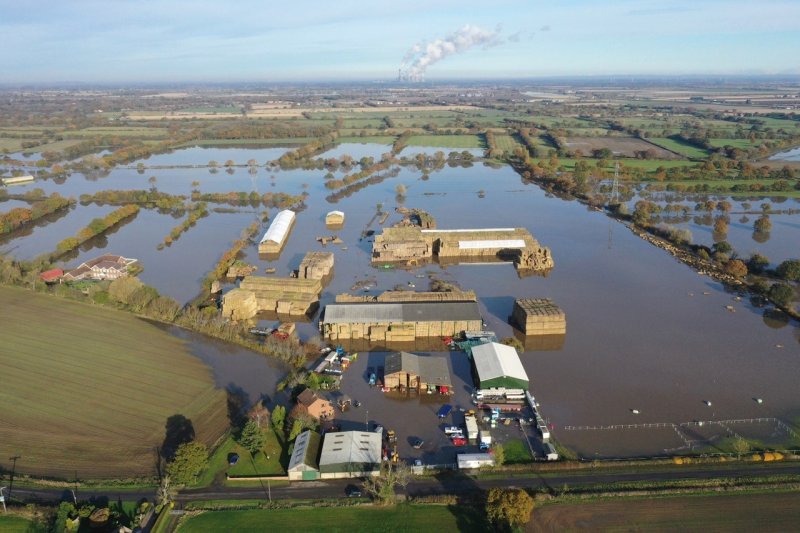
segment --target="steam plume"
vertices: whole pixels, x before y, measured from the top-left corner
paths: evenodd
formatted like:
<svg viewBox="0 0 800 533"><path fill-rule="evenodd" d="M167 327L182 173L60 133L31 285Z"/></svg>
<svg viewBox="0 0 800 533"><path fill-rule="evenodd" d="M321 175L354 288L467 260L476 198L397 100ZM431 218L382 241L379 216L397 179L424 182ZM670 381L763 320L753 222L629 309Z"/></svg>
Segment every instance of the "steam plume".
<svg viewBox="0 0 800 533"><path fill-rule="evenodd" d="M467 50L477 45L481 45L485 48L500 44L499 29L492 31L470 25L466 25L460 29L444 38L437 39L431 42L422 42L416 44L404 55L400 69L399 76L400 81L422 81L428 67L447 57Z"/></svg>

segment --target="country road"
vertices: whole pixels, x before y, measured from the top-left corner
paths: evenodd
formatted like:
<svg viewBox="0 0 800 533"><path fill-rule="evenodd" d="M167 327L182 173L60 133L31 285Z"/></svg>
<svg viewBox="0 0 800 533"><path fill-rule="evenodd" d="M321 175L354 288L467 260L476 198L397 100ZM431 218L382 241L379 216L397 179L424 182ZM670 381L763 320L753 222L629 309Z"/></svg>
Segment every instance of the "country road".
<svg viewBox="0 0 800 533"><path fill-rule="evenodd" d="M405 493L410 496L418 496L440 494L455 494L462 495L485 490L495 487L509 487L534 489L547 488L559 489L565 485L571 488L601 484L650 481L671 481L716 478L728 479L748 476L761 477L780 475L800 475L800 463L776 463L774 464L704 465L673 467L663 467L642 472L618 471L608 468L555 473L514 475L493 479L476 479L448 472L439 476L414 479L407 487ZM351 480L325 480L327 481L299 482L272 486L265 481L261 487L212 487L181 491L176 499L178 503L209 500L276 499L307 499L344 497L346 486L357 481ZM124 500L152 499L155 495L153 490L137 491L97 491L78 489L75 496L79 499L106 497L111 501ZM15 499L46 501L55 501L72 498L71 490L15 488L13 494Z"/></svg>

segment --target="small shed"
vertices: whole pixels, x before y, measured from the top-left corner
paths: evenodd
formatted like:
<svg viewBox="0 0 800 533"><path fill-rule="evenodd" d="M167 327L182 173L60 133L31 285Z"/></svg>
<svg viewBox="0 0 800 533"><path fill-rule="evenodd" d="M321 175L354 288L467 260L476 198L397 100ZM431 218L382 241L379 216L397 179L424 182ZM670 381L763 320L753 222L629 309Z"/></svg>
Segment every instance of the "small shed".
<svg viewBox="0 0 800 533"><path fill-rule="evenodd" d="M504 387L527 390L529 386L529 380L515 348L495 342L478 345L472 348L472 356L479 388L483 389Z"/></svg>
<svg viewBox="0 0 800 533"><path fill-rule="evenodd" d="M549 443L545 444L546 459L549 461L556 461L559 459L559 455L553 445Z"/></svg>
<svg viewBox="0 0 800 533"><path fill-rule="evenodd" d="M327 226L332 226L339 227L343 225L345 220L345 215L343 211L335 210L328 213L325 218L325 222Z"/></svg>
<svg viewBox="0 0 800 533"><path fill-rule="evenodd" d="M320 446L321 438L319 434L310 430L306 430L296 438L294 448L287 471L288 475L290 481L305 480L315 480L319 478L319 463L318 458L320 450Z"/></svg>
<svg viewBox="0 0 800 533"><path fill-rule="evenodd" d="M495 460L493 454L483 453L479 453L477 454L457 454L457 462L459 470L480 468L484 466L495 466Z"/></svg>

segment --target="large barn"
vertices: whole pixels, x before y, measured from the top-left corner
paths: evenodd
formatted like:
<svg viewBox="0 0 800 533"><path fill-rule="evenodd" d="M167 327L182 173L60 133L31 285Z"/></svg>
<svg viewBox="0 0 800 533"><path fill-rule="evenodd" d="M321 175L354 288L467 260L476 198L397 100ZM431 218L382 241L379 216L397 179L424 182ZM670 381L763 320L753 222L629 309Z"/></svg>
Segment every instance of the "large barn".
<svg viewBox="0 0 800 533"><path fill-rule="evenodd" d="M515 348L497 342L492 342L472 347L472 357L478 383L478 387L482 389L503 387L528 390L529 380Z"/></svg>
<svg viewBox="0 0 800 533"><path fill-rule="evenodd" d="M288 475L290 481L303 480L314 480L319 478L319 466L317 458L319 454L321 438L319 434L310 430L306 430L296 438L292 455L290 459L287 471Z"/></svg>
<svg viewBox="0 0 800 533"><path fill-rule="evenodd" d="M452 381L446 359L442 357L426 356L421 356L405 352L400 352L387 355L385 363L384 382L386 387L397 389L416 390L420 392L434 392L447 393L452 387Z"/></svg>
<svg viewBox="0 0 800 533"><path fill-rule="evenodd" d="M379 475L381 460L381 446L382 434L373 432L353 431L327 433L324 437L319 464L320 475L321 479L362 477Z"/></svg>

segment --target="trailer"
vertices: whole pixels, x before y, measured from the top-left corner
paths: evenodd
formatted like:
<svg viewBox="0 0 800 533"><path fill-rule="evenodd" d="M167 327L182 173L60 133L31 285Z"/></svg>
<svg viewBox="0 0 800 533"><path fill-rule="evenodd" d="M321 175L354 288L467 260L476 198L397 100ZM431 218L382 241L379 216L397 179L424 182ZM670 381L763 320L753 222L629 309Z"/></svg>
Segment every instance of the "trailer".
<svg viewBox="0 0 800 533"><path fill-rule="evenodd" d="M477 440L479 432L478 427L477 421L474 415L466 415L465 418L465 422L467 433L467 437L469 441L474 442Z"/></svg>
<svg viewBox="0 0 800 533"><path fill-rule="evenodd" d="M488 450L491 446L492 442L492 438L490 433L485 430L479 431L479 440L480 440L479 444L481 450Z"/></svg>

